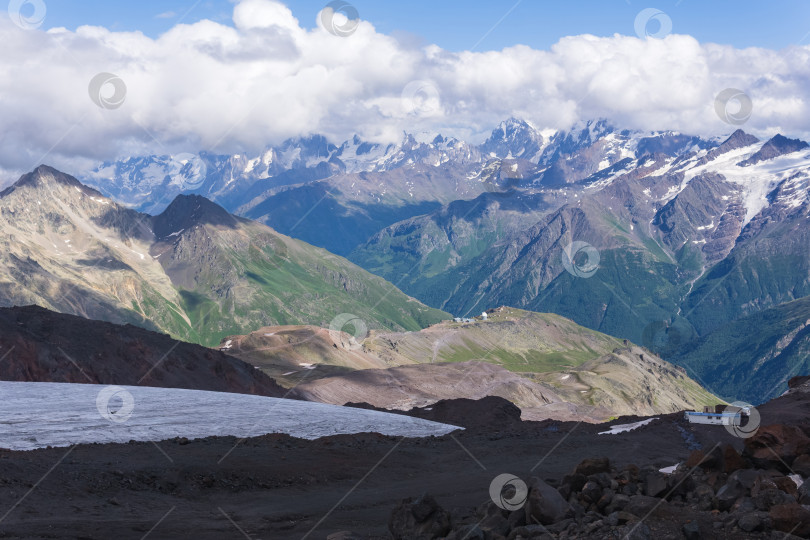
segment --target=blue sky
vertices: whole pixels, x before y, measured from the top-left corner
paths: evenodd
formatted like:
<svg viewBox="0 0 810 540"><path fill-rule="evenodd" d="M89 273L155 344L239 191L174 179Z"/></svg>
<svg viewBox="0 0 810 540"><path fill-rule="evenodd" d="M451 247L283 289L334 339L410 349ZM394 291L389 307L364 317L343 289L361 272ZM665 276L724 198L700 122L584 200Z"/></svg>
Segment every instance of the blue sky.
<svg viewBox="0 0 810 540"><path fill-rule="evenodd" d="M731 90L753 104L744 129L764 139L778 133L810 139L810 0L786 0L779 3L681 0L665 0L651 4L637 0L587 0L572 2L537 0L477 2L468 0L351 0L364 22L342 37L332 26L311 31L328 0L242 0L237 5L229 0L29 0L47 5L42 26L31 28L21 21L41 21L29 13L0 22L0 70L15 76L0 78L0 115L11 128L0 146L0 170L27 171L46 154L61 167L76 171L88 164L142 154L211 151L223 153L256 152L288 138L317 133L338 143L355 135L380 143L400 142L405 131L431 137L437 133L479 143L505 118L523 118L541 129L568 129L580 122L604 117L621 129L664 130L719 137L733 130L723 107L742 105L717 100ZM653 7L672 28L659 34L654 21L637 37L635 19ZM116 107L103 107L101 90L91 85L100 75L108 95L119 96ZM74 31L83 25L105 27L107 32ZM217 24L170 28L206 19ZM64 32L42 32L55 26L69 29ZM227 31L221 25L235 25L238 31Z"/></svg>
<svg viewBox="0 0 810 540"><path fill-rule="evenodd" d="M352 0L362 18L373 23L379 32L396 35L404 39L434 43L448 50L497 50L520 43L539 49L547 49L562 36L588 33L603 36L634 34L633 24L635 16L642 8L654 7L666 13L673 21L673 33L692 35L700 41L727 44L740 48L753 46L780 49L794 44L807 45L810 41L810 2L803 0L787 0L778 2L669 0L649 3L632 0L591 0L572 2L533 0L480 1L458 0L412 0L407 2L384 0ZM84 0L46 0L47 8L46 28L61 26L73 29L82 24L100 25L113 30L139 30L154 38L181 20L186 23L209 19L230 25L233 3L227 0L144 0L136 1ZM316 14L327 4L324 0L288 0L286 4L305 27L314 27Z"/></svg>

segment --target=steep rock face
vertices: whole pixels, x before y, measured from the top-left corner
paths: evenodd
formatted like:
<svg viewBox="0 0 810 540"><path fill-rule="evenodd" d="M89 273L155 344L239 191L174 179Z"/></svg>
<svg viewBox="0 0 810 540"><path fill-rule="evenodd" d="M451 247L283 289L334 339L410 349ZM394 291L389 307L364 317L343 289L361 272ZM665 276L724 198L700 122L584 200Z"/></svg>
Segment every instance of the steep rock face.
<svg viewBox="0 0 810 540"><path fill-rule="evenodd" d="M150 216L123 207L80 184L76 179L46 166L40 166L0 194L0 243L3 247L0 268L0 305L22 305L34 303L55 310L118 322L127 322L177 332L184 323L171 306L179 303L179 297L157 262L148 257L149 247L154 240ZM139 308L145 305L154 306L146 319Z"/></svg>
<svg viewBox="0 0 810 540"><path fill-rule="evenodd" d="M748 146L758 143L759 139L752 135L745 133L742 129L738 129L718 146L712 149L704 156L699 159L697 165L703 165L717 158L721 155Z"/></svg>
<svg viewBox="0 0 810 540"><path fill-rule="evenodd" d="M810 179L806 174L795 174L778 183L768 195L769 204L744 227L731 250L725 258L707 270L684 301L684 308L691 312L690 321L700 334L705 334L734 319L810 295L810 258L807 248L810 243L810 198L808 194Z"/></svg>
<svg viewBox="0 0 810 540"><path fill-rule="evenodd" d="M137 385L232 392L281 397L287 392L263 373L242 361L215 350L174 340L167 336L129 325L123 326L56 313L36 306L0 308L0 379L10 381L83 383L88 384Z"/></svg>
<svg viewBox="0 0 810 540"><path fill-rule="evenodd" d="M720 174L707 174L694 177L681 192L664 206L656 215L651 224L661 231L661 239L673 253L690 243L692 250L696 247L703 253L705 264L711 264L724 258L732 248L742 229L745 210L739 191L734 184L727 182Z"/></svg>
<svg viewBox="0 0 810 540"><path fill-rule="evenodd" d="M761 149L737 165L746 167L787 154L808 148L808 143L797 139L791 139L784 137L779 133L762 145Z"/></svg>
<svg viewBox="0 0 810 540"><path fill-rule="evenodd" d="M503 122L492 132L490 136L481 146L481 152L486 156L505 158L519 158L536 161L545 145L545 140L541 134L525 121L512 118Z"/></svg>
<svg viewBox="0 0 810 540"><path fill-rule="evenodd" d="M686 367L691 373L698 373L703 380L712 381L712 390L724 398L746 400L752 403L759 403L778 396L788 388L788 380L795 375L810 371L810 296L755 313L721 326L694 342L685 342L672 360Z"/></svg>

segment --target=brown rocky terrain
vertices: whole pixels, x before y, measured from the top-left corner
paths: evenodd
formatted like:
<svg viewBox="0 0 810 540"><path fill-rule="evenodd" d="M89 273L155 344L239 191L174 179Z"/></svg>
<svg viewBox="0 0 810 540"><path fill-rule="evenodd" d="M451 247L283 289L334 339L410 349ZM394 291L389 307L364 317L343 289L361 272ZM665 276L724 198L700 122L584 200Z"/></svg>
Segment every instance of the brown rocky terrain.
<svg viewBox="0 0 810 540"><path fill-rule="evenodd" d="M13 381L136 385L245 393L276 397L286 395L286 391L265 374L240 360L215 350L175 340L168 336L130 325L121 325L85 319L81 317L56 313L37 306L0 309L0 380Z"/></svg>
<svg viewBox="0 0 810 540"><path fill-rule="evenodd" d="M509 404L486 403L444 402L433 407L436 419L467 418L467 429L441 437L409 439L365 434L306 441L280 434L239 441L230 437L159 442L164 455L150 443L91 445L20 452L0 451L0 538L71 538L318 539L463 538L501 539L506 538L782 538L810 537L803 505L807 492L786 476L792 470L807 480L810 384L793 383L793 392L760 407L762 428L748 441L733 436L721 426L689 425L680 414L662 416L643 427L617 435L598 435L606 426L572 422L521 422ZM492 481L502 473L514 474L532 488L524 507L508 514L492 506L489 492ZM684 462L673 476L664 476L658 469ZM638 421L638 417L627 417L616 422Z"/></svg>
<svg viewBox="0 0 810 540"><path fill-rule="evenodd" d="M340 405L350 402L366 402L378 408L402 410L427 406L443 399L501 396L519 406L526 420L558 419L596 422L623 415L652 415L702 407L719 401L681 370L642 348L580 326L563 317L504 307L490 310L485 321L480 318L467 322L442 321L418 332L371 331L366 337L309 326L266 327L245 336L225 337L219 348L261 369L285 386L294 387L294 394L305 399Z"/></svg>

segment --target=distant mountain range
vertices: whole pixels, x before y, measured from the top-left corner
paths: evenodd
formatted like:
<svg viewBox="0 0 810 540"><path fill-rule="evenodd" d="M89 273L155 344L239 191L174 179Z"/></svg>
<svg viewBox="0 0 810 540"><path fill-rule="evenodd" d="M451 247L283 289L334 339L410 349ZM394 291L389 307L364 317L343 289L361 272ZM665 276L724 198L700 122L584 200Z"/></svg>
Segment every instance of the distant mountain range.
<svg viewBox="0 0 810 540"><path fill-rule="evenodd" d="M404 134L400 143L385 145L363 141L358 136L336 145L319 135L291 139L255 155L218 155L210 153L142 156L104 164L80 176L81 181L127 206L151 213L159 212L181 193L201 194L234 213L261 221L285 234L289 234L344 256L380 229L401 220L437 209L440 205L529 183L557 186L575 182L626 159L662 152L672 156L712 146L711 141L670 132L646 133L616 129L605 120L582 123L567 131L539 130L525 121L513 118L502 122L482 144L476 145L440 135Z"/></svg>
<svg viewBox="0 0 810 540"><path fill-rule="evenodd" d="M539 130L523 120L505 120L480 146L441 136L404 135L400 144L378 145L355 138L337 145L318 135L291 140L254 156L201 154L138 157L104 165L80 178L100 191L70 181L55 189L26 177L1 195L9 273L23 285L6 287L11 302L38 303L66 312L148 324L196 342L213 344L226 335L243 334L266 324L313 324L324 327L336 313L356 313L378 328L417 330L448 315L468 316L499 305L563 315L588 328L642 344L667 359L684 362L694 377L726 399L744 395L761 401L782 393L792 366L767 365L773 386L752 396L754 374L741 374L744 384L718 378L709 359L686 361L686 349L738 320L810 295L810 146L778 134L763 142L739 129L726 138L711 139L674 132L645 133L617 128L604 120L585 122L565 131ZM107 284L106 272L95 277L86 261L106 261L116 278ZM52 193L60 204L44 203L41 193ZM71 231L90 231L88 244ZM745 368L755 374L763 367L756 361ZM65 283L80 282L74 293Z"/></svg>
<svg viewBox="0 0 810 540"><path fill-rule="evenodd" d="M389 279L398 278L398 285L406 292L435 307L463 315L501 304L562 314L587 327L649 345L668 358L694 339L708 334L741 317L810 295L810 152L806 143L777 136L763 143L739 130L720 144L671 153L658 152L625 159L583 178L568 175L565 186L549 188L545 175L507 193L484 193L472 201L455 201L435 211L390 225L353 251L348 257L367 269ZM565 269L565 250L574 245L590 245L598 256L598 270L584 278ZM763 397L777 396L787 385L779 376ZM711 377L717 392L743 389ZM697 376L707 363L693 364ZM579 264L589 264L583 251Z"/></svg>

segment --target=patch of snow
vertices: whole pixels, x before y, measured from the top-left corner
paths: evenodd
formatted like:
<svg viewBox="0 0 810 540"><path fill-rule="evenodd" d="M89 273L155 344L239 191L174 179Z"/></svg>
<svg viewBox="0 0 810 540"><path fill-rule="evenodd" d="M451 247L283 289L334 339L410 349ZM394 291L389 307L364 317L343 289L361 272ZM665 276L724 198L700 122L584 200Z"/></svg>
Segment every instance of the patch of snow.
<svg viewBox="0 0 810 540"><path fill-rule="evenodd" d="M737 166L738 163L752 156L761 147L761 143L745 147L723 154L714 160L707 163L684 171L684 185L700 174L709 173L721 174L726 180L740 186L746 211L746 215L743 222L743 227L768 205L767 195L783 180L800 172L808 170L808 163L803 151L787 154L746 167Z"/></svg>
<svg viewBox="0 0 810 540"><path fill-rule="evenodd" d="M285 433L299 438L314 439L330 435L375 432L391 436L423 437L443 435L461 428L402 415L318 403L242 394L193 390L127 386L114 388L117 401L132 405L131 412L119 419L114 416L116 401L106 402L100 392L108 386L87 384L11 382L2 381L0 385L0 419L0 447L12 450L31 450L48 446L64 447L76 444L103 443L124 443L130 440L157 441L177 437L198 438L212 436L252 437L272 433Z"/></svg>
<svg viewBox="0 0 810 540"><path fill-rule="evenodd" d="M714 224L713 219L710 224L702 226L696 227L697 230L705 230L710 229L714 227Z"/></svg>
<svg viewBox="0 0 810 540"><path fill-rule="evenodd" d="M230 349L232 345L232 340L227 340L225 344L220 348L224 349Z"/></svg>
<svg viewBox="0 0 810 540"><path fill-rule="evenodd" d="M679 465L680 464L676 464L668 467L666 467L659 469L659 473L660 472L664 474L673 474L677 469Z"/></svg>
<svg viewBox="0 0 810 540"><path fill-rule="evenodd" d="M609 434L613 435L631 431L644 426L648 424L653 421L659 419L656 417L629 424L612 425L609 431L599 432L599 434Z"/></svg>
<svg viewBox="0 0 810 540"><path fill-rule="evenodd" d="M302 368L307 369L311 370L316 368L316 365L312 363L299 363L299 366L304 367Z"/></svg>

